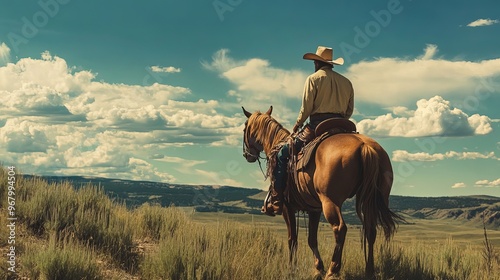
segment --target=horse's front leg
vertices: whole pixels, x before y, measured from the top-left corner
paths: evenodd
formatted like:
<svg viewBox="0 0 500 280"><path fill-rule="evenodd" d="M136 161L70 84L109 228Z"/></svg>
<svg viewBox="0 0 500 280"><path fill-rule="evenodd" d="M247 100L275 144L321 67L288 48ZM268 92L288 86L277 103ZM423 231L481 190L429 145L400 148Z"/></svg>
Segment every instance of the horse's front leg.
<svg viewBox="0 0 500 280"><path fill-rule="evenodd" d="M318 247L317 235L321 212L309 212L309 223L308 225L309 229L308 244L312 251L315 258L315 268L321 273L325 272L324 271L324 265L319 252Z"/></svg>
<svg viewBox="0 0 500 280"><path fill-rule="evenodd" d="M282 214L287 226L288 232L288 236L289 254L290 252L289 260L291 264L294 262L297 249L298 242L297 239L296 224L295 215L295 209L292 208L286 205L286 202L283 206L283 210Z"/></svg>

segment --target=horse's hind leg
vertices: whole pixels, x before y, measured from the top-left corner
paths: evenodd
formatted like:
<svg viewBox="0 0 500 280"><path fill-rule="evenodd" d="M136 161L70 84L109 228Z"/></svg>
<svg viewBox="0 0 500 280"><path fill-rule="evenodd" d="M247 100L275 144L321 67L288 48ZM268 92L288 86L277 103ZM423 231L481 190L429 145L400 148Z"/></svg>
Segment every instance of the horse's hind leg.
<svg viewBox="0 0 500 280"><path fill-rule="evenodd" d="M342 260L342 253L346 235L347 231L347 227L344 222L340 208L341 207L330 201L323 201L323 212L327 221L331 224L334 234L336 243L329 268L327 272L326 279L340 272Z"/></svg>
<svg viewBox="0 0 500 280"><path fill-rule="evenodd" d="M317 236L319 223L321 212L309 212L309 229L308 244L312 251L314 255L315 259L315 267L319 272L324 273L324 265L322 260L318 249L318 245Z"/></svg>
<svg viewBox="0 0 500 280"><path fill-rule="evenodd" d="M365 275L367 279L373 279L375 270L374 269L374 245L376 238L377 231L376 228L372 228L367 234L368 250L368 258L366 264L365 271Z"/></svg>

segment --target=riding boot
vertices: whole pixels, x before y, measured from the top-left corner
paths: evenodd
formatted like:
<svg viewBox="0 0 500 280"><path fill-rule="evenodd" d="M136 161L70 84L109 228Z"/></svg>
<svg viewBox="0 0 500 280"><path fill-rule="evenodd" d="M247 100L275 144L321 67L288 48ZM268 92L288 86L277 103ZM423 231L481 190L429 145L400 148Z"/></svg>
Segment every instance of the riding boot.
<svg viewBox="0 0 500 280"><path fill-rule="evenodd" d="M274 215L281 215L283 210L283 201L284 197L283 196L283 192L275 192L277 193L272 195L274 195L272 204L270 205L270 209L272 210Z"/></svg>
<svg viewBox="0 0 500 280"><path fill-rule="evenodd" d="M287 176L286 167L286 161L282 161L278 160L274 176L274 186L273 190L271 194L271 203L270 207L275 215L282 215L282 210L284 198L284 192L286 181L286 174Z"/></svg>
<svg viewBox="0 0 500 280"><path fill-rule="evenodd" d="M268 199L265 202L265 206L262 207L261 212L269 216L273 217L277 215L281 215L282 214L283 194L282 192L277 192L274 188L270 188L269 195Z"/></svg>

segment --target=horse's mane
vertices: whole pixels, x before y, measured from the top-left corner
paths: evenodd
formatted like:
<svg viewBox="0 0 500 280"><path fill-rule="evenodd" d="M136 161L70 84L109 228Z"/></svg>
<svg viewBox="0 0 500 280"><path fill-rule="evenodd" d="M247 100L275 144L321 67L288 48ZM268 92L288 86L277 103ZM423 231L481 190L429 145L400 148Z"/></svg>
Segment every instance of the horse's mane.
<svg viewBox="0 0 500 280"><path fill-rule="evenodd" d="M249 129L251 129L251 134L255 135L257 141L263 144L264 151L267 153L276 145L286 139L291 133L286 129L271 116L260 112L258 112L251 115L248 121Z"/></svg>

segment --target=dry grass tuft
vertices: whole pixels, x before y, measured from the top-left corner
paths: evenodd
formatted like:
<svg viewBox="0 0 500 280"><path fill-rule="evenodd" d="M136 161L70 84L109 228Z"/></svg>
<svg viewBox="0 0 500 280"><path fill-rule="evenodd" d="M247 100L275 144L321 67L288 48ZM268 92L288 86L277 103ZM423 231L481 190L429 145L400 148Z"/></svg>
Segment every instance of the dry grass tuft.
<svg viewBox="0 0 500 280"><path fill-rule="evenodd" d="M16 246L19 257L19 276L34 279L190 279L322 279L312 268L313 260L303 230L300 237L296 264L288 264L287 238L283 233L284 224L271 228L250 222L245 224L226 220L197 222L180 209L173 207L168 208L147 204L132 210L110 200L100 188L90 185L75 189L70 183L50 184L38 178L23 179L19 177L16 187L16 205L20 226ZM485 230L483 247L475 246L450 238L432 244L420 241L393 242L389 244L377 242L375 259L377 279L500 279L500 267L497 254ZM344 249L343 266L340 279L364 279L364 256L360 242L355 238L356 227L351 227ZM320 251L327 266L333 250L333 233L324 227L319 231ZM1 168L0 173L1 224L6 224L6 172ZM0 227L0 243L4 248L7 243L5 227ZM6 279L5 262L1 262L0 278Z"/></svg>

